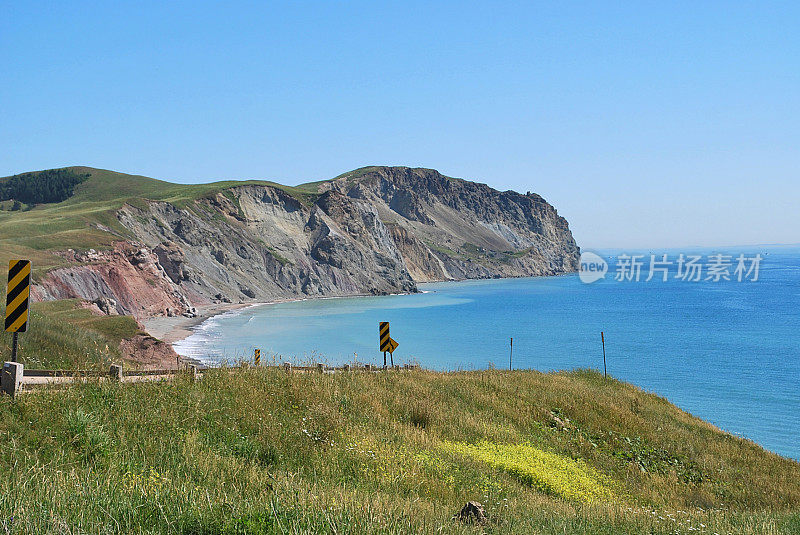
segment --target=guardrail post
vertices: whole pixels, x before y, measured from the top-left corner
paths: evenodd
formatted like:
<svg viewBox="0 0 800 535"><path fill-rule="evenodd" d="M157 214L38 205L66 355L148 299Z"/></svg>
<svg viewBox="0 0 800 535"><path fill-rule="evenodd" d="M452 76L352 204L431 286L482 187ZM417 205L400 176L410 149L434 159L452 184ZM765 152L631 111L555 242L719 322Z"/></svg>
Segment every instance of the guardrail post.
<svg viewBox="0 0 800 535"><path fill-rule="evenodd" d="M345 364L344 366L344 370L345 372L349 372L351 371L351 367L350 364Z"/></svg>
<svg viewBox="0 0 800 535"><path fill-rule="evenodd" d="M193 365L189 365L189 377L191 382L196 382L198 378L198 370L197 366L192 364Z"/></svg>
<svg viewBox="0 0 800 535"><path fill-rule="evenodd" d="M324 364L320 363L318 363L317 366L318 370L320 373L324 373Z"/></svg>
<svg viewBox="0 0 800 535"><path fill-rule="evenodd" d="M24 373L24 365L16 362L4 362L0 377L0 384L2 391L14 397L21 389Z"/></svg>
<svg viewBox="0 0 800 535"><path fill-rule="evenodd" d="M111 380L121 382L123 378L123 369L121 365L110 365L109 375Z"/></svg>
<svg viewBox="0 0 800 535"><path fill-rule="evenodd" d="M292 370L292 366L290 362L284 362L283 365L284 368L288 375L289 374L290 374Z"/></svg>

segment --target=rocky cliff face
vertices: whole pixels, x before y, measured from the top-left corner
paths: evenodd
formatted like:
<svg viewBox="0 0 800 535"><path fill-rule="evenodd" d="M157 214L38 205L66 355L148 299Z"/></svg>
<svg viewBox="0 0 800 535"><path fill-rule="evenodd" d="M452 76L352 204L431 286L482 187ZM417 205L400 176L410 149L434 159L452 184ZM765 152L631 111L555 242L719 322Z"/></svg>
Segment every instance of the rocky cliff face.
<svg viewBox="0 0 800 535"><path fill-rule="evenodd" d="M377 167L359 170L320 185L316 194L300 200L277 186L243 185L179 206L165 202L126 204L117 212L118 221L130 232L131 238L110 251L89 254L65 253L75 265L50 272L37 290L40 298L82 297L141 318L154 315L193 314L193 307L220 302L254 302L296 296L333 296L414 292L418 281L545 275L569 272L577 269L578 249L564 219L538 195L496 191L484 185L446 177L433 170Z"/></svg>
<svg viewBox="0 0 800 535"><path fill-rule="evenodd" d="M579 252L566 221L538 194L523 195L512 191L499 192L486 185L447 177L434 170L399 167L373 167L350 172L322 186L366 202L375 207L386 225L396 229L391 234L418 281L450 279L549 275L576 271Z"/></svg>

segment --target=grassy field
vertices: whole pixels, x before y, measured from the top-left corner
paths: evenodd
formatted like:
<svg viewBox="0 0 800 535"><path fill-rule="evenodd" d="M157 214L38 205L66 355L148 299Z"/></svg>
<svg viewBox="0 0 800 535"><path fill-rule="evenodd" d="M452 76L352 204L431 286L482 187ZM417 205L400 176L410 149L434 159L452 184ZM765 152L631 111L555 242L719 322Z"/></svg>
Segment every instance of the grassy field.
<svg viewBox="0 0 800 535"><path fill-rule="evenodd" d="M4 205L0 211L0 265L6 265L10 258L25 258L33 260L34 276L66 264L63 260L49 251L71 248L81 250L106 248L122 237L130 237L127 230L118 223L114 213L126 203L141 207L148 201L165 201L184 208L199 199L210 197L235 186L252 185L269 185L280 189L307 205L316 200L315 188L291 187L267 181L228 181L191 185L176 184L145 177L85 167L68 168L78 174L88 174L89 178L75 188L75 194L64 202L37 205L26 211L11 211Z"/></svg>
<svg viewBox="0 0 800 535"><path fill-rule="evenodd" d="M770 534L800 532L800 465L722 432L656 397L591 371L546 374L530 371L437 373L422 371L377 373L289 374L277 369L249 368L240 370L211 370L196 384L185 378L162 384L86 384L59 391L42 391L0 400L0 533L159 533L204 534L309 533L541 533L545 534L694 533ZM484 525L464 524L451 518L469 499L483 503L489 520Z"/></svg>

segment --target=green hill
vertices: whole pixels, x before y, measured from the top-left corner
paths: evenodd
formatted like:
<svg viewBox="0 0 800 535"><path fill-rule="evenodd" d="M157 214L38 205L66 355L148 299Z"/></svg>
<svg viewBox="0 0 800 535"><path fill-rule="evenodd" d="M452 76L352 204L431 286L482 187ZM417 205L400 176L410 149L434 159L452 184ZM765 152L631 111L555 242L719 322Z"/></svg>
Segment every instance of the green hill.
<svg viewBox="0 0 800 535"><path fill-rule="evenodd" d="M41 281L43 273L66 265L64 250L109 249L112 243L126 240L152 248L168 241L203 264L187 241L174 230L200 226L203 231L189 240L208 239L207 248L218 248L225 239L241 230L238 247L244 247L245 265L230 266L221 254L217 263L232 272L269 271L273 266L251 262L266 246L282 264L312 265L312 271L287 268L284 280L307 279L302 283L308 292L376 292L408 291L411 280L422 281L503 276L533 276L575 271L579 252L566 220L539 195L497 191L484 184L448 177L432 169L370 165L333 178L292 187L266 181L227 181L204 184L175 184L144 177L85 167L53 169L0 178L0 264L14 257L33 259L34 280ZM375 259L386 253L403 261L393 263L391 280L376 289L364 264L354 259L366 236L355 237L366 212L378 212L381 223L375 243L368 238L367 247ZM275 289L242 275L234 280L204 280L197 283L204 288L220 287L206 299L218 294L236 300L239 286L262 299L298 290L284 281ZM335 246L337 258L311 251L331 246L319 234L304 236L306 224L322 224L311 214L320 208L335 226L352 230L341 233L347 239ZM186 221L181 224L163 221L162 209L177 210ZM215 266L191 265L197 272L214 273ZM259 194L239 186L264 185ZM153 206L151 201L161 201L171 206ZM274 212L274 200L279 198L280 211ZM342 272L330 276L331 266Z"/></svg>
<svg viewBox="0 0 800 535"><path fill-rule="evenodd" d="M422 371L377 373L287 374L280 369L249 369L237 371L212 370L194 385L185 379L159 384L91 384L0 399L0 529L7 533L396 533L539 533L548 534L799 533L800 464L766 452L751 442L725 434L655 396L591 371L556 373L484 371L441 374ZM483 503L488 519L484 525L466 524L451 518L469 499Z"/></svg>

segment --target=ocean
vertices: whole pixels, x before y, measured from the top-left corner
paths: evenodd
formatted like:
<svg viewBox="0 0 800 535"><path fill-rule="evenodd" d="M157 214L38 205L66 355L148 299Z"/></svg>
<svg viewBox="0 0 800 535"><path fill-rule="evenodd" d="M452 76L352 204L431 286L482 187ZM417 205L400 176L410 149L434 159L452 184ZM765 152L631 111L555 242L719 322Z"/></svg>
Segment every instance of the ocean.
<svg viewBox="0 0 800 535"><path fill-rule="evenodd" d="M587 284L577 275L537 278L468 281L419 285L423 294L310 300L255 306L216 316L199 325L192 336L174 345L178 353L211 363L250 358L255 348L261 348L262 361L323 362L334 364L353 362L383 364L383 356L378 350L378 321L390 321L391 336L400 344L393 357L396 364L414 362L435 370L462 370L509 367L510 340L513 336L512 367L545 371L590 368L604 370L600 331L604 332L607 373L658 395L731 433L752 439L769 450L800 461L800 248L761 248L689 251L700 258L700 281L685 280L686 264L678 265L679 251L653 251L659 261L667 260L648 282L651 252L642 252L640 280L634 278L633 263L618 251L598 252L609 264L605 278ZM736 271L738 255L744 253L748 269L757 263L759 272ZM729 280L713 280L725 266Z"/></svg>

